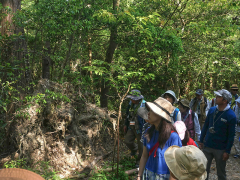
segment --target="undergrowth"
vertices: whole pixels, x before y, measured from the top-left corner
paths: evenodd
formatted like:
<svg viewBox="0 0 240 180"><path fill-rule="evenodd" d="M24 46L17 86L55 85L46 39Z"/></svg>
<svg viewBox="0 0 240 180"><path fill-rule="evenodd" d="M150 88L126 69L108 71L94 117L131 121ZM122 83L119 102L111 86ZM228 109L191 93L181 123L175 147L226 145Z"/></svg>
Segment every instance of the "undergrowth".
<svg viewBox="0 0 240 180"><path fill-rule="evenodd" d="M114 163L110 162L105 162L103 167L102 169L97 171L97 170L94 171L89 175L92 176L87 179L92 180L129 180L130 177L125 173L125 171L136 168L135 166L136 158L136 157L133 158L129 156L125 155L124 155L120 161L119 163L119 167L118 176L117 175L117 165L115 162L114 167L114 171L111 170ZM24 159L12 160L5 163L4 164L4 168L19 168L26 169L30 171L34 172L40 175L46 180L60 180L62 179L54 169L52 166L50 166L49 162L41 161L40 161L36 163L32 166L31 167L27 165L26 159L22 158ZM64 180L71 180L73 179L64 178ZM131 178L134 179L134 178L135 177Z"/></svg>
<svg viewBox="0 0 240 180"><path fill-rule="evenodd" d="M28 165L25 159L23 158L24 159L12 160L5 163L4 164L4 168L19 168L26 169L40 175L46 180L58 180L62 179L57 175L57 173L49 164L49 162L41 161L38 162L33 165L32 167L28 166Z"/></svg>
<svg viewBox="0 0 240 180"><path fill-rule="evenodd" d="M120 161L119 163L119 167L118 176L117 175L117 165L115 162L114 167L114 171L106 171L112 168L112 162L108 163L109 162L106 162L102 169L95 173L93 175L90 179L89 177L90 180L129 180L130 177L125 173L125 171L130 170L136 168L135 165L136 161L136 157L133 158L129 156L125 155L124 155Z"/></svg>

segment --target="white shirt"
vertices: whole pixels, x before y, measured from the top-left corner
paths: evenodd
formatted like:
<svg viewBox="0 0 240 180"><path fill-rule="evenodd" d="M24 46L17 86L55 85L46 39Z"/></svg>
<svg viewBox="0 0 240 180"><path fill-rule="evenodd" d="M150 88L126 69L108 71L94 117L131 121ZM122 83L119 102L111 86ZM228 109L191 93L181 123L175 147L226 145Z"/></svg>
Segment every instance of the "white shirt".
<svg viewBox="0 0 240 180"><path fill-rule="evenodd" d="M237 106L239 105L235 105L233 108L234 111L236 116L237 121L239 121L240 119L240 108ZM237 122L236 127L236 132L240 132L240 125L239 127Z"/></svg>

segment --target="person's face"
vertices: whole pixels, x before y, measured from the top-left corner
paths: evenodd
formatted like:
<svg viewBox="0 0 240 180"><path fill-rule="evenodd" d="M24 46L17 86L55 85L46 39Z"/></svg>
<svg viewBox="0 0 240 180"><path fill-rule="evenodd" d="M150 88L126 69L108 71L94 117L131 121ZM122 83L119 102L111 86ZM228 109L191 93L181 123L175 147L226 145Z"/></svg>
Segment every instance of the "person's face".
<svg viewBox="0 0 240 180"><path fill-rule="evenodd" d="M216 104L218 105L222 105L226 103L227 102L224 98L220 96L216 96Z"/></svg>
<svg viewBox="0 0 240 180"><path fill-rule="evenodd" d="M156 114L150 109L149 108L148 119L149 123L152 124L156 125L160 122L161 118L161 117Z"/></svg>
<svg viewBox="0 0 240 180"><path fill-rule="evenodd" d="M133 104L137 104L141 101L139 100L135 100L131 99L131 101Z"/></svg>
<svg viewBox="0 0 240 180"><path fill-rule="evenodd" d="M238 107L240 108L240 103L237 102Z"/></svg>
<svg viewBox="0 0 240 180"><path fill-rule="evenodd" d="M203 95L201 94L202 95L196 94L196 98L199 100L201 100Z"/></svg>
<svg viewBox="0 0 240 180"><path fill-rule="evenodd" d="M239 91L236 89L231 89L231 93L234 97L237 93Z"/></svg>
<svg viewBox="0 0 240 180"><path fill-rule="evenodd" d="M178 107L181 113L184 113L188 110L182 106L180 102L179 105L179 107Z"/></svg>
<svg viewBox="0 0 240 180"><path fill-rule="evenodd" d="M174 101L173 97L167 94L165 94L164 97L164 99L168 100L172 105L174 102Z"/></svg>

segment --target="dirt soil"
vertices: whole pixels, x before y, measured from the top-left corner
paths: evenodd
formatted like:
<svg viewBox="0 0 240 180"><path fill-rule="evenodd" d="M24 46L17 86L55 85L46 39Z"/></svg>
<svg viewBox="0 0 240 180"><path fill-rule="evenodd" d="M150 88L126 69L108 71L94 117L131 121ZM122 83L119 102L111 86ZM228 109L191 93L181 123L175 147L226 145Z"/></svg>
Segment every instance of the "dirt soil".
<svg viewBox="0 0 240 180"><path fill-rule="evenodd" d="M227 171L227 179L230 180L240 180L240 158L235 158L233 157L235 153L235 149L233 147L232 149L229 160L227 162L226 173ZM218 179L217 175L216 162L213 160L211 168L209 180L216 180Z"/></svg>

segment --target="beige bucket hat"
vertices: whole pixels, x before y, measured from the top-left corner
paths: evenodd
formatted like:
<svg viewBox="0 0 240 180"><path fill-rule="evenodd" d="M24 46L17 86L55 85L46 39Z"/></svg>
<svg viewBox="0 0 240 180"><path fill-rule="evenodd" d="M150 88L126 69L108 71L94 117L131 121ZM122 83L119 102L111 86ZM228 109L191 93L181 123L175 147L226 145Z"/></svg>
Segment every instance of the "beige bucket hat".
<svg viewBox="0 0 240 180"><path fill-rule="evenodd" d="M14 168L10 168L6 169L0 169L0 180L44 180L44 178L43 178L39 175L35 173L24 169Z"/></svg>
<svg viewBox="0 0 240 180"><path fill-rule="evenodd" d="M153 102L146 102L146 105L156 114L162 117L168 121L169 122L171 122L171 117L170 117L172 112L174 111L174 108L171 103L167 100L161 97L160 97Z"/></svg>
<svg viewBox="0 0 240 180"><path fill-rule="evenodd" d="M176 146L175 145L170 147L166 150L164 155L166 163L170 170L178 180L205 180L207 176L206 168L207 164L207 160L205 156L202 151L198 148L194 146L191 145L182 147Z"/></svg>
<svg viewBox="0 0 240 180"><path fill-rule="evenodd" d="M189 105L190 103L187 99L183 98L179 100L179 104L180 103L184 106L188 108L190 108Z"/></svg>

